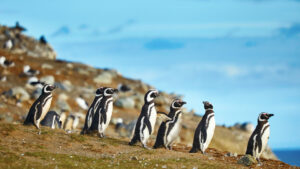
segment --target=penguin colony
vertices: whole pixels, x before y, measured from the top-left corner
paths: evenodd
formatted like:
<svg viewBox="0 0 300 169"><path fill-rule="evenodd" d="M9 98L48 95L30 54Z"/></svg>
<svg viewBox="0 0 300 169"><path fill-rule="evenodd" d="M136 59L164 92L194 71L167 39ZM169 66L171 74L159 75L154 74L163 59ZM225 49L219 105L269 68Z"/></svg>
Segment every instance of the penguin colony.
<svg viewBox="0 0 300 169"><path fill-rule="evenodd" d="M163 147L172 151L172 145L179 135L181 127L182 106L187 103L180 99L174 99L170 106L170 112L167 114L163 112L157 112L155 106L155 98L159 97L159 93L156 89L151 89L144 95L144 104L133 130L131 141L129 143L130 146L140 142L145 149L150 149L147 145L148 140L153 133L158 113L164 118L159 128L155 143L153 147L154 149ZM26 120L24 121L24 125L34 125L38 130L40 135L40 124L46 126L53 128L60 128L64 127L65 131L75 129L79 122L80 115L69 115L67 118L64 112L60 115L53 111L49 111L52 100L52 93L56 87L48 84L43 84L42 95L34 102L29 110ZM94 99L87 111L85 119L85 124L80 134L87 134L96 132L100 138L103 138L106 130L110 122L113 109L113 95L118 94L118 89L107 87L101 87L96 90ZM193 144L190 153L195 153L199 151L204 155L213 137L216 124L215 123L213 105L207 101L203 102L205 113L195 130ZM246 152L246 154L251 155L259 161L260 156L266 147L270 133L270 126L268 122L269 118L274 115L262 112L258 118L258 123L249 140Z"/></svg>

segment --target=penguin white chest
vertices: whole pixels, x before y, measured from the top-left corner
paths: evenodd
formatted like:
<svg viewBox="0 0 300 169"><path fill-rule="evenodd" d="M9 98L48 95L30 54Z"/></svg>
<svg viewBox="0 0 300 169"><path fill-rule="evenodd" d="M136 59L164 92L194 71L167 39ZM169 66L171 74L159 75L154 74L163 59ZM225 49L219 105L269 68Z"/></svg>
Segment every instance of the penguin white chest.
<svg viewBox="0 0 300 169"><path fill-rule="evenodd" d="M51 105L52 100L52 96L48 96L49 98L48 100L47 98L45 99L46 103L44 103L44 105L42 109L42 113L40 118L39 121L43 120L45 116L49 110Z"/></svg>
<svg viewBox="0 0 300 169"><path fill-rule="evenodd" d="M213 137L215 128L215 119L213 115L209 120L208 122L207 135L207 139L204 146L204 149L206 149L209 145Z"/></svg>
<svg viewBox="0 0 300 169"><path fill-rule="evenodd" d="M149 134L152 134L153 133L155 124L156 123L157 113L157 112L154 106L151 108L150 115L149 113L150 117L149 118L152 129L152 133Z"/></svg>
<svg viewBox="0 0 300 169"><path fill-rule="evenodd" d="M181 129L181 115L179 115L179 116L173 127L170 131L169 135L167 137L168 139L166 140L170 143L173 143L171 142L175 141L179 134Z"/></svg>
<svg viewBox="0 0 300 169"><path fill-rule="evenodd" d="M112 114L113 108L113 102L109 102L107 106L106 119L106 123L103 123L102 131L103 133L108 126L110 122Z"/></svg>
<svg viewBox="0 0 300 169"><path fill-rule="evenodd" d="M264 132L263 132L261 137L262 141L262 148L261 153L264 151L268 142L270 134L270 128L269 127L270 126L266 127Z"/></svg>

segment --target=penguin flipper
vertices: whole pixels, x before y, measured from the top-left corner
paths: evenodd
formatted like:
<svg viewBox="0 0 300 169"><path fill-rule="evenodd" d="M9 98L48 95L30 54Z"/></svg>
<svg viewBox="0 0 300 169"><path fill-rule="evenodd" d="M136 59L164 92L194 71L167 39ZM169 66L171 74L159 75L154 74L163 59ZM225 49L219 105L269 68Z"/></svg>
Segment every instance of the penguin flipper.
<svg viewBox="0 0 300 169"><path fill-rule="evenodd" d="M150 121L148 117L145 117L144 122L149 131L150 136L152 132L152 129Z"/></svg>
<svg viewBox="0 0 300 169"><path fill-rule="evenodd" d="M207 139L207 130L206 129L202 129L200 133L201 134L201 138L200 142L203 143L205 143Z"/></svg>
<svg viewBox="0 0 300 169"><path fill-rule="evenodd" d="M35 120L39 119L41 117L42 113L42 104L40 103L38 103L36 107L37 107L37 108L36 112L37 110L36 115L36 119Z"/></svg>
<svg viewBox="0 0 300 169"><path fill-rule="evenodd" d="M256 138L258 150L258 152L261 152L262 150L262 143L261 136L257 136Z"/></svg>
<svg viewBox="0 0 300 169"><path fill-rule="evenodd" d="M101 123L104 122L102 123L106 123L107 118L106 115L106 108L105 108L101 110Z"/></svg>

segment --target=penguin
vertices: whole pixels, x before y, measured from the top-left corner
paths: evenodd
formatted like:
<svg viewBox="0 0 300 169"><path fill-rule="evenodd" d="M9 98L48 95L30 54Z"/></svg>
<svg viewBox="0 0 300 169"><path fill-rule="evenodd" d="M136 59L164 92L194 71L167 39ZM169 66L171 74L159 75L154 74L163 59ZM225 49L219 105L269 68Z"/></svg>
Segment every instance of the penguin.
<svg viewBox="0 0 300 169"><path fill-rule="evenodd" d="M85 110L88 110L89 106L88 108L88 103L84 100L82 96L80 94L80 96L76 98L76 102L78 106L79 104L80 108L81 108Z"/></svg>
<svg viewBox="0 0 300 169"><path fill-rule="evenodd" d="M213 137L215 128L215 120L214 116L213 105L207 101L205 101L203 102L205 110L205 114L202 118L196 129L194 136L193 145L191 151L190 149L190 153L195 153L199 151L200 150L204 155L205 153L205 151L208 147Z"/></svg>
<svg viewBox="0 0 300 169"><path fill-rule="evenodd" d="M274 116L274 114L271 114L263 112L260 115L259 113L258 122L258 123L255 129L249 139L247 147L246 154L252 155L260 164L260 159L259 159L262 153L265 149L267 145L268 139L269 141L270 130L270 126L268 121L270 117Z"/></svg>
<svg viewBox="0 0 300 169"><path fill-rule="evenodd" d="M10 50L13 46L14 45L12 40L10 39L9 39L3 44L3 48Z"/></svg>
<svg viewBox="0 0 300 169"><path fill-rule="evenodd" d="M144 101L145 102L143 106L139 117L135 126L133 136L129 144L129 145L133 145L137 142L139 141L141 142L143 147L147 149L149 149L147 146L147 142L151 134L153 133L155 124L156 122L157 112L155 108L154 99L159 96L159 95L158 91L154 89L151 89L145 94Z"/></svg>
<svg viewBox="0 0 300 169"><path fill-rule="evenodd" d="M186 102L179 99L175 99L171 104L169 113L167 116L170 118L167 120L162 122L159 128L158 133L156 139L155 146L154 144L153 148L158 148L163 146L168 149L171 150L172 150L172 145L175 140L178 136L180 132L181 128L181 120L182 122L181 115L182 113L181 108Z"/></svg>
<svg viewBox="0 0 300 169"><path fill-rule="evenodd" d="M118 90L122 92L129 92L131 89L128 85L124 84L119 84L118 86Z"/></svg>
<svg viewBox="0 0 300 169"><path fill-rule="evenodd" d="M95 97L93 101L86 114L85 123L83 128L81 132L81 134L85 134L89 131L89 127L90 128L93 121L93 118L95 114L95 112L100 104L103 97L104 88L102 87L101 87L97 89L95 93L96 93Z"/></svg>
<svg viewBox="0 0 300 169"><path fill-rule="evenodd" d="M49 111L41 122L40 124L43 126L47 126L53 129L58 128L59 130L62 126L62 121L60 119L60 115L58 114L54 111Z"/></svg>
<svg viewBox="0 0 300 169"><path fill-rule="evenodd" d="M98 134L100 138L103 138L104 136L104 132L108 126L111 119L111 117L113 109L113 95L118 92L118 89L114 89L109 87L104 87L103 90L103 97L100 103L95 112L95 114L93 118L92 124L89 130L90 131L98 131Z"/></svg>
<svg viewBox="0 0 300 169"><path fill-rule="evenodd" d="M20 25L18 21L17 21L14 28L13 26L12 29L19 31L19 32L26 31L26 28Z"/></svg>
<svg viewBox="0 0 300 169"><path fill-rule="evenodd" d="M42 93L38 99L34 102L29 111L25 121L24 120L24 125L29 125L33 124L39 130L38 134L40 134L40 121L44 118L46 114L49 110L52 100L52 91L55 90L56 87L52 85L47 84L43 87L42 92Z"/></svg>
<svg viewBox="0 0 300 169"><path fill-rule="evenodd" d="M44 35L42 35L39 40L40 43L43 44L47 44L47 41Z"/></svg>
<svg viewBox="0 0 300 169"><path fill-rule="evenodd" d="M79 121L82 116L80 113L74 113L76 114L72 114L68 116L64 124L64 130L68 132L69 133L70 133L75 130L76 130L77 127L79 123Z"/></svg>
<svg viewBox="0 0 300 169"><path fill-rule="evenodd" d="M10 67L16 66L14 65L16 64L12 61L8 60L3 56L0 57L0 62L1 66L5 68Z"/></svg>
<svg viewBox="0 0 300 169"><path fill-rule="evenodd" d="M29 65L25 65L23 68L23 73L28 76L34 76L39 74L39 71L37 70L31 69Z"/></svg>
<svg viewBox="0 0 300 169"><path fill-rule="evenodd" d="M27 86L25 87L34 88L41 88L39 89L43 88L44 84L45 86L45 82L41 82L38 78L33 76L34 77L30 77L27 81Z"/></svg>

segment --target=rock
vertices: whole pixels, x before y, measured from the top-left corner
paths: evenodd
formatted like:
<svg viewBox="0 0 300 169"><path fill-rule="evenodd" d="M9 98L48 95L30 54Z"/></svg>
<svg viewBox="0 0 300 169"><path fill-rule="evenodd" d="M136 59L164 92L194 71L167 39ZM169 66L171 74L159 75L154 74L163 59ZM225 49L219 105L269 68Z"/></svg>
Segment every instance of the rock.
<svg viewBox="0 0 300 169"><path fill-rule="evenodd" d="M245 124L244 122L241 126L241 129L245 131L250 132L254 131L254 125L251 123L247 122Z"/></svg>
<svg viewBox="0 0 300 169"><path fill-rule="evenodd" d="M6 95L8 97L14 97L18 100L22 102L22 101L26 101L30 99L30 95L28 93L24 88L20 87L15 87L13 88L3 94Z"/></svg>
<svg viewBox="0 0 300 169"><path fill-rule="evenodd" d="M49 64L45 63L43 63L41 67L43 69L53 69L53 66Z"/></svg>
<svg viewBox="0 0 300 169"><path fill-rule="evenodd" d="M55 80L53 76L49 75L50 76L45 76L40 78L40 81L43 82L47 83L48 84L54 84L55 82Z"/></svg>
<svg viewBox="0 0 300 169"><path fill-rule="evenodd" d="M256 159L252 156L248 154L244 155L241 159L239 159L237 163L240 164L247 166L250 166L257 163Z"/></svg>
<svg viewBox="0 0 300 169"><path fill-rule="evenodd" d="M225 157L237 157L237 153L233 153L229 152L225 154Z"/></svg>
<svg viewBox="0 0 300 169"><path fill-rule="evenodd" d="M69 80L65 80L62 82L56 82L55 85L59 88L68 92L71 92L73 88L73 87L70 81Z"/></svg>
<svg viewBox="0 0 300 169"><path fill-rule="evenodd" d="M123 97L125 98L120 98L115 101L115 105L118 107L125 108L133 108L135 107L135 103L133 98L129 97Z"/></svg>
<svg viewBox="0 0 300 169"><path fill-rule="evenodd" d="M59 109L67 111L71 111L71 108L67 102L68 97L69 98L66 94L62 93L60 94L59 94L56 104L57 107L59 107Z"/></svg>
<svg viewBox="0 0 300 169"><path fill-rule="evenodd" d="M131 91L131 87L129 85L123 84L119 84L118 86L118 90L121 92L127 92Z"/></svg>
<svg viewBox="0 0 300 169"><path fill-rule="evenodd" d="M34 90L31 95L31 98L37 99L42 93L42 88L38 88Z"/></svg>
<svg viewBox="0 0 300 169"><path fill-rule="evenodd" d="M73 64L72 63L68 63L67 62L66 67L72 69L73 68Z"/></svg>
<svg viewBox="0 0 300 169"><path fill-rule="evenodd" d="M3 113L5 114L0 114L0 121L4 121L10 123L14 122L13 121L13 117L12 117L7 114L11 114L9 113Z"/></svg>
<svg viewBox="0 0 300 169"><path fill-rule="evenodd" d="M131 160L138 160L138 157L137 156L133 156L132 155Z"/></svg>
<svg viewBox="0 0 300 169"><path fill-rule="evenodd" d="M76 71L80 74L85 75L89 75L90 74L89 71L86 70L81 68L76 67L74 70Z"/></svg>
<svg viewBox="0 0 300 169"><path fill-rule="evenodd" d="M162 168L167 168L167 165L163 165Z"/></svg>
<svg viewBox="0 0 300 169"><path fill-rule="evenodd" d="M114 75L109 72L105 71L93 79L95 83L108 84L110 84L111 83L114 76Z"/></svg>

